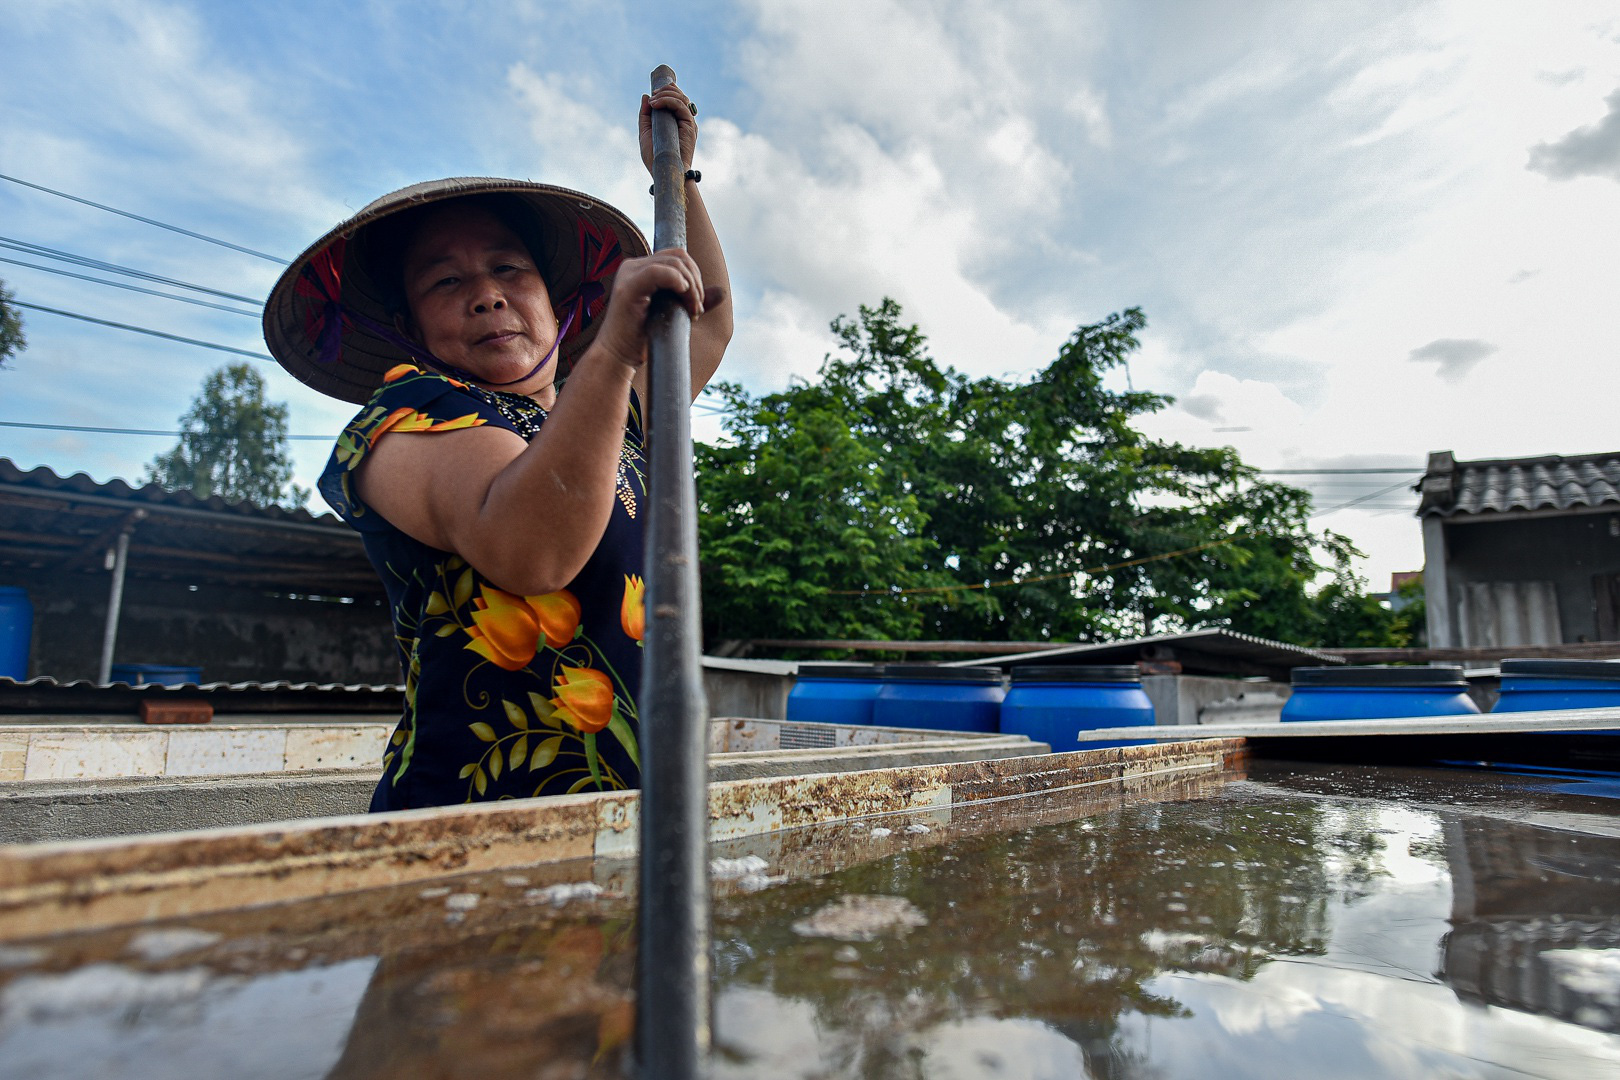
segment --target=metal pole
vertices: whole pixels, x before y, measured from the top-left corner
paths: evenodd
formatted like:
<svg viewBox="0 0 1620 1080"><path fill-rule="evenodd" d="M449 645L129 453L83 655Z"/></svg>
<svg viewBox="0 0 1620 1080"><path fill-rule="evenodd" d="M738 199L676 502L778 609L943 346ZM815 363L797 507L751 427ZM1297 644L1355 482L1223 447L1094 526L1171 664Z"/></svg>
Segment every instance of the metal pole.
<svg viewBox="0 0 1620 1080"><path fill-rule="evenodd" d="M97 682L104 685L109 682L121 608L127 563L129 540L135 524L142 515L138 510L125 523L119 532L115 544L111 582Z"/></svg>
<svg viewBox="0 0 1620 1080"><path fill-rule="evenodd" d="M643 752L636 1039L640 1075L645 1080L695 1080L705 1072L711 1037L709 980L710 898L707 858L707 708L702 686L695 494L689 412L691 400L689 314L668 294L655 299L649 319L650 365L648 456L650 493L646 545L646 623L640 708ZM656 109L651 117L654 154L655 250L686 246L685 166L679 155L677 119ZM676 80L671 68L661 65L650 76L654 91Z"/></svg>

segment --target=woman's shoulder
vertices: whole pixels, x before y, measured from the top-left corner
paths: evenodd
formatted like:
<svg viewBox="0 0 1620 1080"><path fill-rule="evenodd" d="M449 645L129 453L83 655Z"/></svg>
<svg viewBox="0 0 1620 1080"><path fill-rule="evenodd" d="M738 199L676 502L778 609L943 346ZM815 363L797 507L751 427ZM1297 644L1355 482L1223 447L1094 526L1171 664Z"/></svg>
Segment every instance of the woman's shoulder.
<svg viewBox="0 0 1620 1080"><path fill-rule="evenodd" d="M444 432L485 426L510 427L510 422L466 382L404 363L388 371L384 382L340 434L318 484L320 491L339 516L360 528L366 514L353 490L352 473L360 467L381 438L391 432Z"/></svg>

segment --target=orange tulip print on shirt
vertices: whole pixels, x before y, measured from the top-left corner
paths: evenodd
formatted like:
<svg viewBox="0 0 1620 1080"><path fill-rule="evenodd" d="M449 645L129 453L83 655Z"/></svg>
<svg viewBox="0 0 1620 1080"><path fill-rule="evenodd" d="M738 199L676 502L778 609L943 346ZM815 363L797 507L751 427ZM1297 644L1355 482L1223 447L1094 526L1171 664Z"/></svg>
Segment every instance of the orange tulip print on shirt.
<svg viewBox="0 0 1620 1080"><path fill-rule="evenodd" d="M556 696L550 700L556 708L552 718L563 720L581 732L594 733L604 730L611 722L614 699L614 689L611 681L605 673L593 669L564 666L554 685Z"/></svg>
<svg viewBox="0 0 1620 1080"><path fill-rule="evenodd" d="M482 584L479 597L473 600L472 625L467 631L471 639L466 647L507 671L517 671L533 661L542 638L553 648L560 648L572 640L579 625L581 612L579 603L567 589L532 597L522 597Z"/></svg>
<svg viewBox="0 0 1620 1080"><path fill-rule="evenodd" d="M645 625L644 582L640 575L624 575L625 589L621 605L621 627L627 636L639 642L643 640Z"/></svg>

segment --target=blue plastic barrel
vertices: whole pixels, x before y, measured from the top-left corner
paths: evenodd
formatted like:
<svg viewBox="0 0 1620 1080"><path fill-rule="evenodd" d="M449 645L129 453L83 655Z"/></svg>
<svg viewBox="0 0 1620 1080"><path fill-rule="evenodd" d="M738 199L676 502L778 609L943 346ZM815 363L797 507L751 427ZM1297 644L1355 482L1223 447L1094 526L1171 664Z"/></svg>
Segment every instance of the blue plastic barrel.
<svg viewBox="0 0 1620 1080"><path fill-rule="evenodd" d="M1603 660L1506 659L1501 662L1501 692L1493 713L1594 708L1620 706L1620 662ZM1620 732L1605 731L1592 733L1612 735Z"/></svg>
<svg viewBox="0 0 1620 1080"><path fill-rule="evenodd" d="M787 721L871 726L874 704L882 687L884 665L869 663L801 663L798 668L796 682L788 697L786 715Z"/></svg>
<svg viewBox="0 0 1620 1080"><path fill-rule="evenodd" d="M997 731L1004 692L1000 669L988 667L951 668L917 664L892 664L885 667L883 685L873 706L873 723L879 726L993 733Z"/></svg>
<svg viewBox="0 0 1620 1080"><path fill-rule="evenodd" d="M22 681L26 680L31 646L34 610L26 591L21 587L5 586L0 588L0 676Z"/></svg>
<svg viewBox="0 0 1620 1080"><path fill-rule="evenodd" d="M1467 693L1468 685L1461 668L1453 666L1412 667L1350 666L1294 668L1291 674L1293 691L1280 716L1283 722L1459 715L1481 712Z"/></svg>
<svg viewBox="0 0 1620 1080"><path fill-rule="evenodd" d="M1142 687L1135 665L1035 666L1013 668L1010 673L1011 685L1001 707L1000 731L1004 734L1017 734L1050 744L1054 752L1145 744L1151 740L1125 741L1083 741L1084 729L1148 726L1155 725L1154 707Z"/></svg>
<svg viewBox="0 0 1620 1080"><path fill-rule="evenodd" d="M201 683L201 667L151 664L113 664L110 670L110 681L116 683L122 682L134 686L145 684L156 684L172 686Z"/></svg>

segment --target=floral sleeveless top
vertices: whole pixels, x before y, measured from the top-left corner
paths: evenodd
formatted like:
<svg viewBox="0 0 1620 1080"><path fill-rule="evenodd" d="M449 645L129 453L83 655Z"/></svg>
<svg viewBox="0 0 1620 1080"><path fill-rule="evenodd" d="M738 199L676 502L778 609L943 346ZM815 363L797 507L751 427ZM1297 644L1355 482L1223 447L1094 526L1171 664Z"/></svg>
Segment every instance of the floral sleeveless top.
<svg viewBox="0 0 1620 1080"><path fill-rule="evenodd" d="M415 541L365 505L355 492L354 474L378 439L390 432L442 432L495 424L531 440L546 420L546 411L527 397L494 392L407 364L389 371L385 383L342 433L318 485L337 514L358 531L387 591L405 686L404 712L385 753L382 777L370 807L375 811L639 786L638 697L644 619L642 570L645 470L640 404L633 394L619 464L615 503L603 540L569 587L541 596L519 596L498 589L459 556ZM545 543L545 523L534 523L534 543Z"/></svg>

